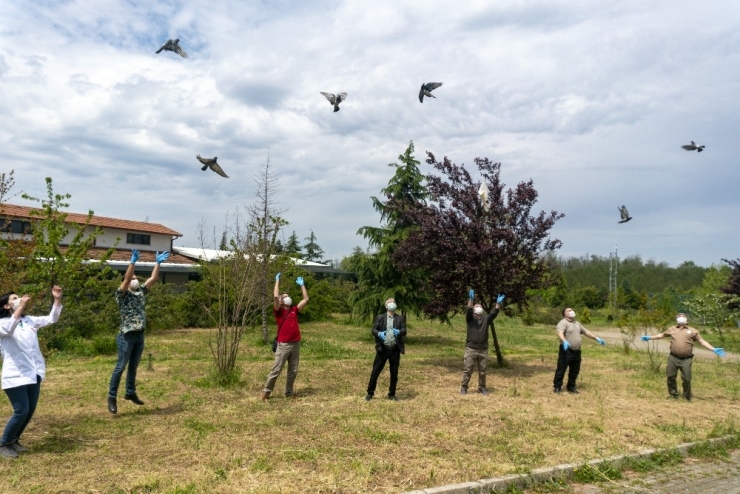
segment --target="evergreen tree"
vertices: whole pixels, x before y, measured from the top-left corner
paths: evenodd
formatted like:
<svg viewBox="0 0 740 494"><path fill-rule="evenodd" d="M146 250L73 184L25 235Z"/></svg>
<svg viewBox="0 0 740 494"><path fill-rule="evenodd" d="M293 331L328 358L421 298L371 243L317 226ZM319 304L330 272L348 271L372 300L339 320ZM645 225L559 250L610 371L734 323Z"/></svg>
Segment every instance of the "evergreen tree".
<svg viewBox="0 0 740 494"><path fill-rule="evenodd" d="M400 163L389 163L388 166L395 168L395 173L385 188L380 191L387 199L383 201L376 197L371 197L374 209L380 213L381 227L366 226L359 229L358 233L368 240L370 248L376 251L371 254L363 254L360 248L356 248L349 262L349 266L358 278L358 289L351 297L354 313L363 318L369 318L382 311L386 298L394 297L403 316L410 311L418 314L425 302L424 287L426 277L422 268L401 269L392 259L399 245L416 226L404 217L405 211L425 206L428 193L424 183L424 178L419 169L419 161L415 159L413 141L411 141L405 152L397 157Z"/></svg>
<svg viewBox="0 0 740 494"><path fill-rule="evenodd" d="M288 239L284 247L284 252L290 255L297 255L298 257L302 257L302 248L298 241L298 238L296 234L295 229L291 235Z"/></svg>
<svg viewBox="0 0 740 494"><path fill-rule="evenodd" d="M305 254L305 260L310 261L316 262L320 262L324 255L324 252L321 248L316 242L316 237L312 229L310 235L310 236L304 239L308 241L303 247Z"/></svg>

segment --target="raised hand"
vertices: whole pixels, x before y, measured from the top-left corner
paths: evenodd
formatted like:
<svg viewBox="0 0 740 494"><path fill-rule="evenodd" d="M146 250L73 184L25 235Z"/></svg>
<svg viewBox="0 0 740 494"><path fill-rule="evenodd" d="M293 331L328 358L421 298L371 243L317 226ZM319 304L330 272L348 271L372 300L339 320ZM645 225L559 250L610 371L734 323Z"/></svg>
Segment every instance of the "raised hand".
<svg viewBox="0 0 740 494"><path fill-rule="evenodd" d="M505 299L505 295L503 294L499 294L497 298L497 303L500 304Z"/></svg>
<svg viewBox="0 0 740 494"><path fill-rule="evenodd" d="M62 295L62 290L60 286L54 285L52 289L52 294L55 300L57 300L61 299Z"/></svg>
<svg viewBox="0 0 740 494"><path fill-rule="evenodd" d="M161 253L157 252L156 253L156 261L157 263L161 263L166 261L170 255L169 252L165 251Z"/></svg>
<svg viewBox="0 0 740 494"><path fill-rule="evenodd" d="M140 251L136 249L132 249L132 254L130 262L131 264L135 264L138 260L140 255Z"/></svg>
<svg viewBox="0 0 740 494"><path fill-rule="evenodd" d="M299 277L296 279L296 283L300 286L303 287L304 285L304 281L303 277Z"/></svg>
<svg viewBox="0 0 740 494"><path fill-rule="evenodd" d="M470 301L473 301L475 298L475 293L473 289L470 289L468 293L468 297Z"/></svg>
<svg viewBox="0 0 740 494"><path fill-rule="evenodd" d="M275 281L280 281L281 272L278 272L275 277Z"/></svg>

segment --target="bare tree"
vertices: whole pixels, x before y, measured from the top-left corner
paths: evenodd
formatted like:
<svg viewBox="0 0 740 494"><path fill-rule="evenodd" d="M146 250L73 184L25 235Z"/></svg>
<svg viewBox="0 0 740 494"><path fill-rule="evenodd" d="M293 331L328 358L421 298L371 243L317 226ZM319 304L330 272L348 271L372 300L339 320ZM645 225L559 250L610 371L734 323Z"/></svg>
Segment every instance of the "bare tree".
<svg viewBox="0 0 740 494"><path fill-rule="evenodd" d="M279 184L277 179L270 170L270 160L269 155L263 170L259 173L255 180L257 187L257 201L248 209L252 224L251 227L256 234L257 248L259 252L259 260L261 271L261 293L260 306L263 342L268 343L269 339L268 326L268 313L273 304L271 285L269 281L274 267L273 256L277 251L277 237L280 229L289 223L279 216L285 211L276 209L274 197Z"/></svg>

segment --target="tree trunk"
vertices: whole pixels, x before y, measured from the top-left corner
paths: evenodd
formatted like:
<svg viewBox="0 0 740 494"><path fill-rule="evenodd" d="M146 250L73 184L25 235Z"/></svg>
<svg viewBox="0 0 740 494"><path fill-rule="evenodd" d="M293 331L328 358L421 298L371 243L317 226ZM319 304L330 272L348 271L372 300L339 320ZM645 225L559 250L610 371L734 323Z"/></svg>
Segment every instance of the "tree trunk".
<svg viewBox="0 0 740 494"><path fill-rule="evenodd" d="M491 326L491 331L493 338L494 347L496 355L497 363L499 367L504 367L504 362L503 358L497 337L495 326L492 320L490 324Z"/></svg>

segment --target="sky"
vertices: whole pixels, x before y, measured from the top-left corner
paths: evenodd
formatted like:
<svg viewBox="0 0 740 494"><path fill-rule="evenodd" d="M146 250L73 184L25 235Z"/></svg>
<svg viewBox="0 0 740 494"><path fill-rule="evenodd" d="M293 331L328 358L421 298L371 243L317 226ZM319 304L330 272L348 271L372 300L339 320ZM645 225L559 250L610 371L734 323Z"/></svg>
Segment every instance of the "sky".
<svg viewBox="0 0 740 494"><path fill-rule="evenodd" d="M163 224L183 234L176 246L199 247L199 230L220 237L228 214L256 202L257 179L268 160L277 180L275 202L287 221L283 241L294 231L303 244L312 230L327 259L341 259L367 243L356 231L363 226L378 226L380 219L371 201L393 176L392 164L413 140L423 174L433 170L424 162L428 151L471 169L476 156L502 163L501 176L507 187L532 179L540 197L535 209L565 213L551 233L564 243L557 255L635 256L676 266L687 260L705 266L740 257L740 173L736 157L740 154L740 3L727 1L554 1L303 1L223 1L5 0L0 11L0 139L5 155L0 172L15 171L15 191L45 197L45 177L52 177L55 192L71 194L69 211ZM230 179L201 169L195 155L216 157ZM190 58L156 50L169 38L177 37ZM319 92L349 93L337 114ZM417 96L422 82L444 82L422 105ZM702 153L684 151L681 146L692 140L707 147ZM620 225L618 206L626 205L633 219ZM11 203L33 205L17 196Z"/></svg>

